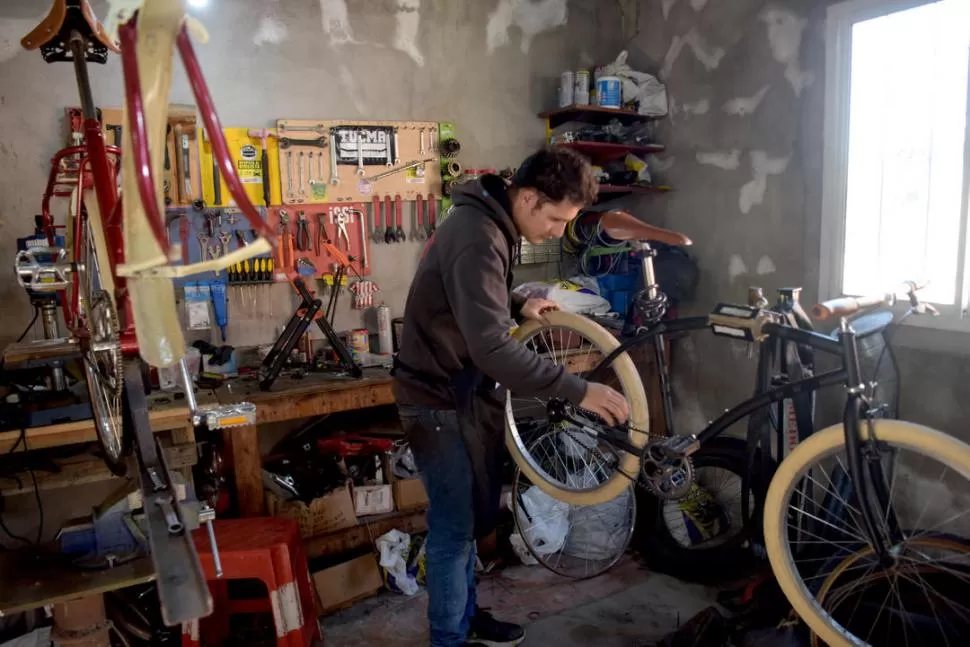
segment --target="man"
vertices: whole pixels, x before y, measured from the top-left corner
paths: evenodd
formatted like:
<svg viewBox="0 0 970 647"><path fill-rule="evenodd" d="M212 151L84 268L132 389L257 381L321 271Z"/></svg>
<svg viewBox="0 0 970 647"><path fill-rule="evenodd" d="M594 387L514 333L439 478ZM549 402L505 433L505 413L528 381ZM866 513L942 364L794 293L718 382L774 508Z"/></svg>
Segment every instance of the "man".
<svg viewBox="0 0 970 647"><path fill-rule="evenodd" d="M468 645L517 645L525 635L520 626L497 621L475 605L475 539L493 531L501 487L499 470L504 444L504 388L528 396L564 398L615 423L626 421L629 407L622 395L603 384L589 383L542 358L510 338L511 316L541 320L556 304L546 300L509 298L514 251L520 236L534 244L563 235L566 225L596 197L597 186L590 163L582 156L566 148L542 149L524 161L509 184L494 174L455 188L453 209L427 247L416 272L405 308L403 333L395 366L394 390L404 428L430 500L426 557L431 645L437 647Z"/></svg>

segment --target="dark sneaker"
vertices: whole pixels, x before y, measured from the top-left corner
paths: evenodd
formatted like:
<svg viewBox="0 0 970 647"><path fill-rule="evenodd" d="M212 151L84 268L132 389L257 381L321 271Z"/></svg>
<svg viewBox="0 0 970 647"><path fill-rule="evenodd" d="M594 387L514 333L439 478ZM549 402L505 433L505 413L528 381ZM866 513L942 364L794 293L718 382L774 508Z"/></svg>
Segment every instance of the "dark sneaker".
<svg viewBox="0 0 970 647"><path fill-rule="evenodd" d="M492 615L482 608L477 608L476 614L472 620L466 645L481 647L501 647L518 645L524 639L525 635L523 628L515 624L496 620Z"/></svg>

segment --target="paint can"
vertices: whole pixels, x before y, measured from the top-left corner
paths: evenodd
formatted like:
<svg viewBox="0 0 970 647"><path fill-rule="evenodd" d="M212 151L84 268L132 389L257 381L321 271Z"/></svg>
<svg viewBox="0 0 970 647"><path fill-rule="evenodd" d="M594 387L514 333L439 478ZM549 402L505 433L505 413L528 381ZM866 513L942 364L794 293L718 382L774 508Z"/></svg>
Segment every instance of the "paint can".
<svg viewBox="0 0 970 647"><path fill-rule="evenodd" d="M369 331L366 329L353 329L350 334L350 348L356 353L369 353Z"/></svg>
<svg viewBox="0 0 970 647"><path fill-rule="evenodd" d="M561 73L559 92L559 100L558 104L560 108L568 107L574 103L574 87L575 81L573 71L567 70Z"/></svg>
<svg viewBox="0 0 970 647"><path fill-rule="evenodd" d="M596 84L598 102L601 107L608 108L619 109L622 104L622 83L620 78L615 76L604 76L597 79Z"/></svg>
<svg viewBox="0 0 970 647"><path fill-rule="evenodd" d="M384 355L389 355L393 354L393 345L390 308L382 304L376 308L377 312L378 336L379 354Z"/></svg>
<svg viewBox="0 0 970 647"><path fill-rule="evenodd" d="M575 73L574 94L573 100L576 105L589 105L590 83L590 74L589 70L584 69L580 69Z"/></svg>

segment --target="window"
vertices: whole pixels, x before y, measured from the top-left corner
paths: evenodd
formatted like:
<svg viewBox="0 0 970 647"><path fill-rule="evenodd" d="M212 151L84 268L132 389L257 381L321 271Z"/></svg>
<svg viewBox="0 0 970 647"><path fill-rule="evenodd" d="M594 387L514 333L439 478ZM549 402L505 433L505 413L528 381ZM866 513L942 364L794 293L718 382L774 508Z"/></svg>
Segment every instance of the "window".
<svg viewBox="0 0 970 647"><path fill-rule="evenodd" d="M878 293L905 279L929 281L922 297L938 306L942 317L910 319L915 323L970 331L970 263L968 259L968 179L970 175L970 149L967 126L970 109L970 0L851 0L829 7L827 31L825 143L820 294L824 297Z"/></svg>

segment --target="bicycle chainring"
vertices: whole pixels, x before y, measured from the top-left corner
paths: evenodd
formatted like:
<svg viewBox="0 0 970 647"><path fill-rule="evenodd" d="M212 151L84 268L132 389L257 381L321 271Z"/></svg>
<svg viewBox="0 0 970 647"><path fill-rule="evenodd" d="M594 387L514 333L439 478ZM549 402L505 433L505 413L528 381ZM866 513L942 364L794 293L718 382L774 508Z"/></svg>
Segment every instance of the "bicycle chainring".
<svg viewBox="0 0 970 647"><path fill-rule="evenodd" d="M665 446L669 439L659 439L648 442L641 451L641 474L642 480L647 490L660 499L665 500L680 500L688 494L694 481L694 470L692 460L686 455L671 457Z"/></svg>
<svg viewBox="0 0 970 647"><path fill-rule="evenodd" d="M123 372L123 358L120 340L120 328L118 314L110 295L104 289L94 292L87 305L86 319L90 336L86 359L95 369L107 393L120 398L124 387Z"/></svg>

